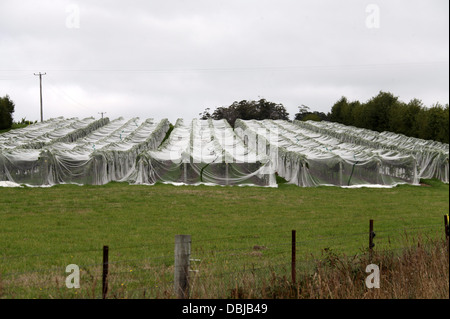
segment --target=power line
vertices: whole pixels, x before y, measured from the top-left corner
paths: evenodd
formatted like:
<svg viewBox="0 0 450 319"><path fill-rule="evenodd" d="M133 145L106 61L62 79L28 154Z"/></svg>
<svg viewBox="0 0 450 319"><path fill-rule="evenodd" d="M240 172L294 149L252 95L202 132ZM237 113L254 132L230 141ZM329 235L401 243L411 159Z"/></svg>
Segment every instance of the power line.
<svg viewBox="0 0 450 319"><path fill-rule="evenodd" d="M50 86L50 89L58 95L67 101L75 105L83 107L84 109L88 109L88 107L81 103L76 100L66 92L60 87L56 86L48 77L47 81Z"/></svg>
<svg viewBox="0 0 450 319"><path fill-rule="evenodd" d="M125 68L119 69L115 68L93 69L88 68L72 69L61 68L59 69L51 69L55 72L126 72L161 73L184 72L210 72L233 71L253 71L266 70L270 71L283 70L302 70L307 69L322 70L335 70L344 68L351 69L382 68L402 67L425 66L447 64L450 62L448 61L425 61L421 62L374 63L349 64L321 65L279 65L257 66L236 66L214 67L184 68ZM28 71L27 69L0 69L0 72L7 72Z"/></svg>

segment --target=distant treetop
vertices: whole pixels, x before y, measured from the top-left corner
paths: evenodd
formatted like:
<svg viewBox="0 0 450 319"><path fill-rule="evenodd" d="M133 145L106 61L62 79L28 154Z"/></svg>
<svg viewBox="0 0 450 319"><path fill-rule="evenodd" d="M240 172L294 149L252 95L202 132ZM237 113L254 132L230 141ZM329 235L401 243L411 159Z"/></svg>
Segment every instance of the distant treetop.
<svg viewBox="0 0 450 319"><path fill-rule="evenodd" d="M201 119L206 119L211 118L216 120L225 119L229 122L230 125L234 127L236 119L249 120L253 119L257 120L270 119L274 119L289 120L289 114L281 103L270 102L264 99L261 99L257 101L251 101L243 100L239 102L235 101L228 107L217 107L211 115L209 107L202 113L200 113Z"/></svg>

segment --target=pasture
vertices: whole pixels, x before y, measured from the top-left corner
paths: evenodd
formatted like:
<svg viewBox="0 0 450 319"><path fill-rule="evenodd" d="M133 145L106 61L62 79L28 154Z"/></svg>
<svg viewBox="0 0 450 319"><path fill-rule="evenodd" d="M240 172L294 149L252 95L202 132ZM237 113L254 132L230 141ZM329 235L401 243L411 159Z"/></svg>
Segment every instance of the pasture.
<svg viewBox="0 0 450 319"><path fill-rule="evenodd" d="M102 246L110 246L110 296L130 298L143 297L172 298L174 236L178 234L192 235L192 269L198 270L195 276L198 284L203 280L211 287L222 287L198 296L209 298L223 298L241 276L260 271L288 273L291 253L291 230L296 230L298 268L307 267L307 260L323 258L330 254L351 256L365 253L368 243L369 220L374 219L376 251L395 251L407 246L409 238L419 235L429 238L444 238L443 214L448 214L449 202L449 185L435 180L425 180L425 186L402 185L392 188L357 188L319 187L303 188L282 183L276 188L261 187L179 186L160 184L149 186L114 182L101 186L58 185L51 187L0 188L0 298L101 298L101 280ZM65 266L76 263L81 269L81 289L69 289L65 287Z"/></svg>

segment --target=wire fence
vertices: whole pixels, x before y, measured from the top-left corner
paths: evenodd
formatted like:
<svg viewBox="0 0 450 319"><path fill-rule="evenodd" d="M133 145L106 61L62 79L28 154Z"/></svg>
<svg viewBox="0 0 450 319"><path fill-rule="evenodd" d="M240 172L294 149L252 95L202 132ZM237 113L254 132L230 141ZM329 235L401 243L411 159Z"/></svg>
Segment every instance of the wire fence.
<svg viewBox="0 0 450 319"><path fill-rule="evenodd" d="M82 249L64 252L52 252L10 255L0 255L0 298L175 298L174 287L175 258L174 249L174 242L160 242L156 241L138 245L110 246L107 263L107 291L105 295L105 260L102 260L102 250L97 248ZM220 236L197 240L193 233L190 254L189 283L192 292L198 296L216 297L231 289L244 280L251 282L265 280L270 281L270 277L274 275L290 277L293 270L293 254L295 254L295 270L300 271L312 269L319 263L326 263L332 256L343 255L352 256L365 255L371 250L369 244L369 231L357 231L353 233L333 234L329 236L307 235L293 241L290 233L285 231L270 231L236 236ZM448 224L442 233L442 224L395 228L377 228L375 223L374 252L400 253L406 248L416 245L418 236L427 239L448 239ZM69 264L78 266L79 272L80 288L68 288L68 281L74 273L66 271Z"/></svg>

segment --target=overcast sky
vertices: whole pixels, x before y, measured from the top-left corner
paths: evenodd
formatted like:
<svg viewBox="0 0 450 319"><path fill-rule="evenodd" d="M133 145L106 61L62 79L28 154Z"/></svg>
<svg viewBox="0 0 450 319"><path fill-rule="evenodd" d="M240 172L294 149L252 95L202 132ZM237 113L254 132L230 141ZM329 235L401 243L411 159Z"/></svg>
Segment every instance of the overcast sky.
<svg viewBox="0 0 450 319"><path fill-rule="evenodd" d="M40 120L39 77L33 73L46 72L43 81L44 119L55 117L100 117L99 111L112 119L119 117L168 118L173 124L179 117L190 119L198 116L204 109L230 105L233 101L265 99L284 105L292 118L302 104L314 111L329 112L333 104L342 96L363 102L383 91L391 92L405 102L417 97L427 106L449 103L449 0L344 1L256 0L150 0L135 1L92 0L86 1L0 0L0 96L9 95L16 105L14 119Z"/></svg>

